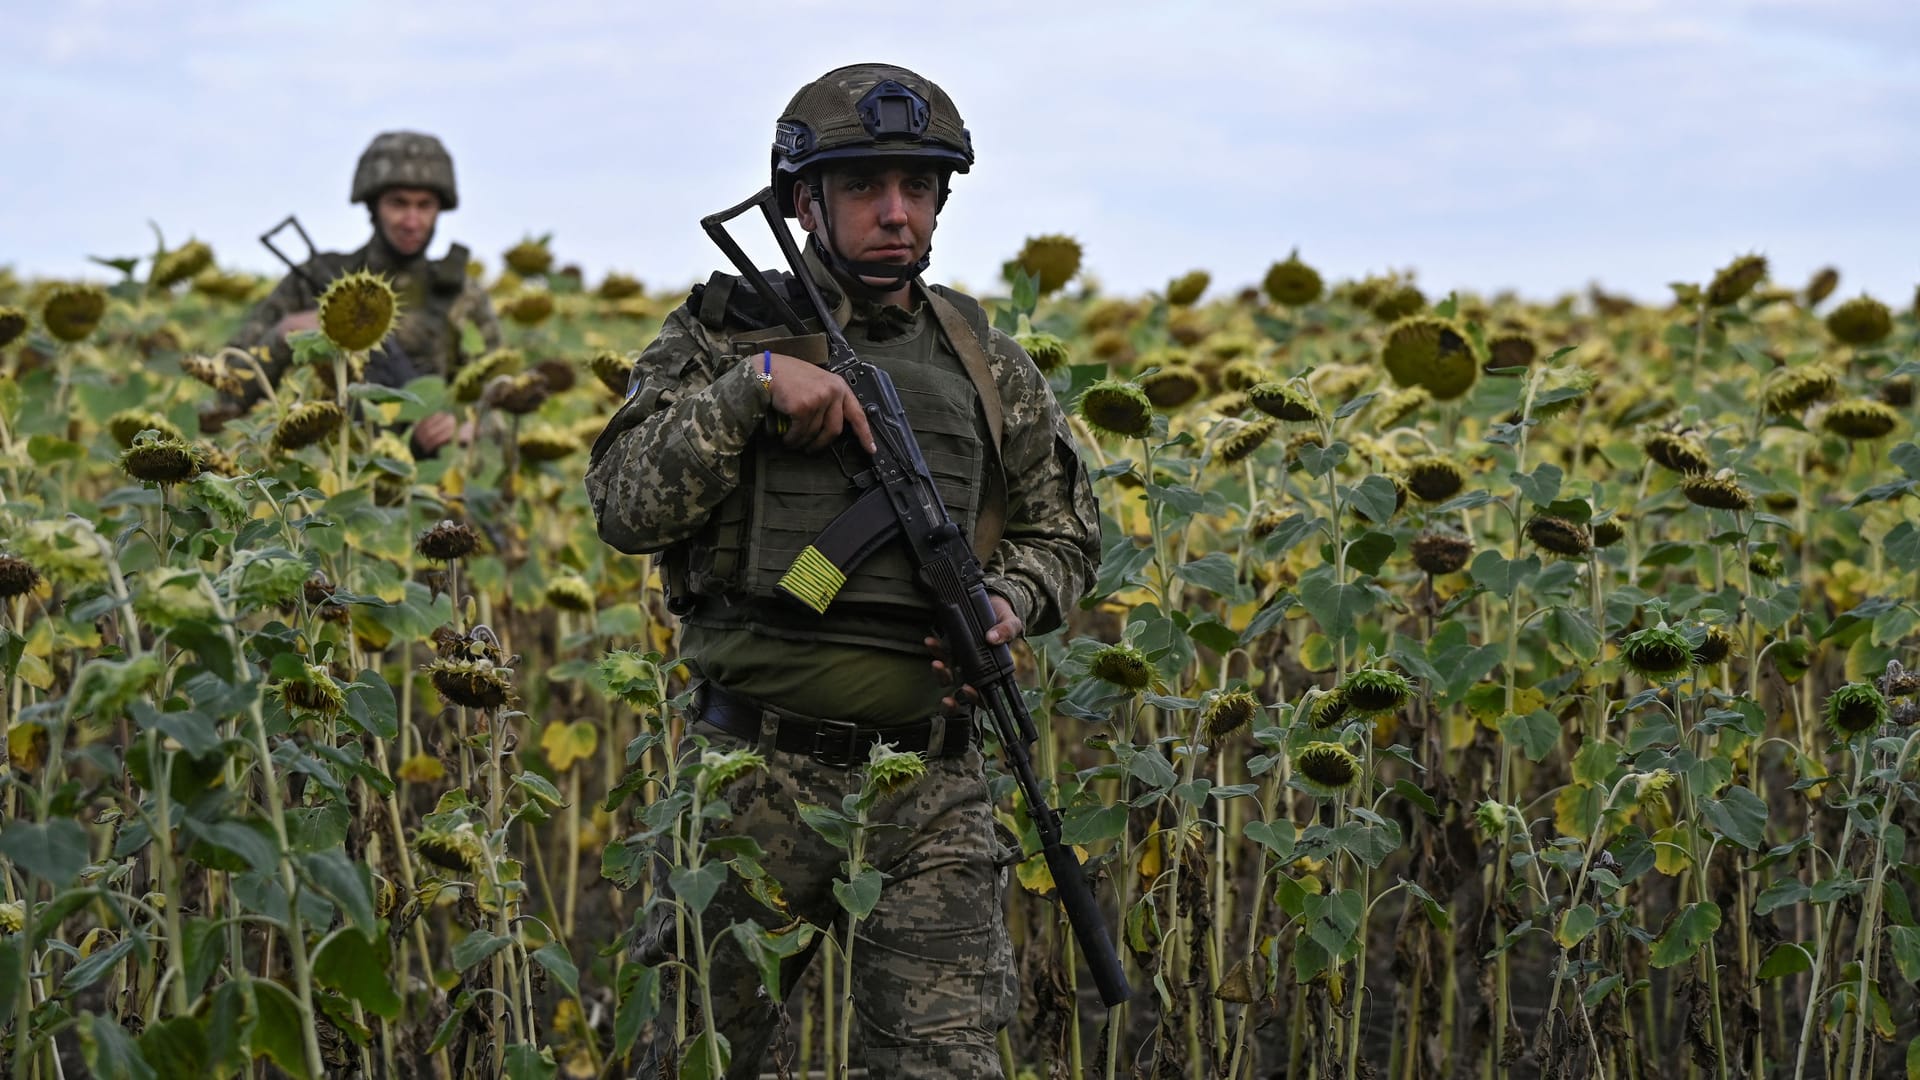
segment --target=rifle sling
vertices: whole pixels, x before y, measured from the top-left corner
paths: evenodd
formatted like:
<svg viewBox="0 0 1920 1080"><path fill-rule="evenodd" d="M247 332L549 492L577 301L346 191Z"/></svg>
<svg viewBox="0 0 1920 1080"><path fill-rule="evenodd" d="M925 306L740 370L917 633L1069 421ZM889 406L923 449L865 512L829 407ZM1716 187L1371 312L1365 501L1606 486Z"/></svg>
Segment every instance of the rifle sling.
<svg viewBox="0 0 1920 1080"><path fill-rule="evenodd" d="M919 291L925 297L950 345L954 348L975 388L983 410L991 438L992 460L985 470L986 485L971 541L976 556L986 565L1003 535L1007 521L1008 495L1002 452L1005 417L1004 407L985 344L956 306L935 290L919 282Z"/></svg>

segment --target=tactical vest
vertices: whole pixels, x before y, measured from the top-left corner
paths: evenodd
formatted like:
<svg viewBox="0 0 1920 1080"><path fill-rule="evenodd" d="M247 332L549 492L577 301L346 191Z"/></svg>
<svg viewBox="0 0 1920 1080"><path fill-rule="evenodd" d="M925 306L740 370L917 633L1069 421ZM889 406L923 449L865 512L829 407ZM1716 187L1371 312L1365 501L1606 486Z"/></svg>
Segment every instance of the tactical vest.
<svg viewBox="0 0 1920 1080"><path fill-rule="evenodd" d="M849 577L824 615L817 615L774 587L800 554L859 494L850 476L866 466L864 455L848 450L845 463L832 451L810 454L788 448L764 429L749 443L740 485L714 509L701 533L666 552L663 567L669 592L680 591L685 599L676 605L687 623L717 629L744 630L786 639L828 641L920 654L931 623L931 609L917 585L906 545L892 542L869 557ZM988 482L1000 468L976 383L928 304L910 333L882 344L855 342L860 358L888 372L950 515L972 536L979 525ZM957 309L979 343L990 333L984 310L969 298L942 288L940 295ZM750 356L789 332L784 329L744 333L732 326L730 353Z"/></svg>

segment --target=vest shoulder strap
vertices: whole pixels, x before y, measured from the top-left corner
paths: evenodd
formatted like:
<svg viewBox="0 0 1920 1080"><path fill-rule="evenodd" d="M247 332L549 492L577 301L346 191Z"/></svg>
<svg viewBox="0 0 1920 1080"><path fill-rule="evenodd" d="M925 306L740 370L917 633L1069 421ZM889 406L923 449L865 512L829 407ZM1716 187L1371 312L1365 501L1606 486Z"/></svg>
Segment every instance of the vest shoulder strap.
<svg viewBox="0 0 1920 1080"><path fill-rule="evenodd" d="M1005 410L988 352L988 326L984 310L976 300L943 287L922 285L921 289L946 338L960 358L981 402L991 439L992 461L987 471L987 488L978 513L973 544L976 555L985 563L1004 534L1008 510L1002 449L1004 436Z"/></svg>

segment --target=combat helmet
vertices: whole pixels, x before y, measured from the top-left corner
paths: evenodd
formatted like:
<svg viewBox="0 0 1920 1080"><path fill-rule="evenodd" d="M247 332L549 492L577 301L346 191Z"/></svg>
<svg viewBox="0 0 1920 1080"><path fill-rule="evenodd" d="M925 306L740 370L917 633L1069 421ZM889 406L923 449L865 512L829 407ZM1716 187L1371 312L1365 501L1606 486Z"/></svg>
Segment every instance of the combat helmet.
<svg viewBox="0 0 1920 1080"><path fill-rule="evenodd" d="M452 158L435 136L415 132L397 131L378 134L362 154L355 171L350 202L370 203L385 189L393 187L414 187L433 191L440 199L442 212L455 209L458 203Z"/></svg>
<svg viewBox="0 0 1920 1080"><path fill-rule="evenodd" d="M881 63L864 63L837 68L801 88L780 115L772 149L772 181L782 213L794 216L793 185L807 169L829 161L865 158L926 158L946 165L954 172L967 173L974 159L970 135L951 99L936 84L905 68Z"/></svg>

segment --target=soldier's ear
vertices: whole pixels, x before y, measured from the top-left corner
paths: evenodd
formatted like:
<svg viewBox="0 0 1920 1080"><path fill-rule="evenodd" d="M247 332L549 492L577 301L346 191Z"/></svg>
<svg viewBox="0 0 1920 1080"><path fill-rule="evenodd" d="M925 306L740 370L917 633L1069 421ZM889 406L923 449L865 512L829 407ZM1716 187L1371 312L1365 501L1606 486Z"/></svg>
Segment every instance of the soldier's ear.
<svg viewBox="0 0 1920 1080"><path fill-rule="evenodd" d="M810 180L802 179L794 182L793 195L797 220L804 231L811 233L818 228L818 219Z"/></svg>

